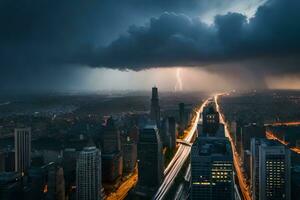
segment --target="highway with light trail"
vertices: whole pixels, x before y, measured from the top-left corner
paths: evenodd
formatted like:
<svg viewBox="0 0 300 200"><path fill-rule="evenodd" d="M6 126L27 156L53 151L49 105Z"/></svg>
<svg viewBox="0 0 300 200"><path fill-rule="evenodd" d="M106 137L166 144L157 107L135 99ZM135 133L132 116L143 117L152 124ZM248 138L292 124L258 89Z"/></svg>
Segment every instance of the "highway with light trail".
<svg viewBox="0 0 300 200"><path fill-rule="evenodd" d="M178 174L189 156L192 147L183 143L179 143L179 147L174 156L166 168L164 172L164 179L161 185L158 189L156 193L153 198L154 199L156 200L163 199L167 193L174 182L175 179ZM200 108L198 108L194 111L195 113L188 128L184 131L186 136L183 140L185 142L188 144L191 143L197 129L197 125L200 119L200 114L202 113L203 109L208 102L209 100L210 99L206 99L202 104Z"/></svg>
<svg viewBox="0 0 300 200"><path fill-rule="evenodd" d="M218 103L218 97L226 94L218 94L216 95L215 95L214 99L216 106L216 108L220 115L220 123L224 124L225 134L228 138L231 144L233 155L233 160L237 177L238 179L239 185L240 191L241 189L242 195L244 200L251 200L251 193L250 189L249 184L248 184L242 169L242 165L241 165L239 156L237 152L231 135L229 130L228 125L224 119L224 115L222 112Z"/></svg>

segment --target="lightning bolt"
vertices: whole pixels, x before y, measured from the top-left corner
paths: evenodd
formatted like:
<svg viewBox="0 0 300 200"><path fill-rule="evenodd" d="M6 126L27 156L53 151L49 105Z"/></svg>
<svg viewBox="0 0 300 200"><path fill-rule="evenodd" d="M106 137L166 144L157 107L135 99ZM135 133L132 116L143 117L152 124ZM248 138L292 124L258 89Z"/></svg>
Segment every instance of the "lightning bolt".
<svg viewBox="0 0 300 200"><path fill-rule="evenodd" d="M181 72L181 68L177 68L176 73L176 77L177 81L174 88L176 92L177 91L182 91L183 90L183 86L181 77L181 73L179 72Z"/></svg>

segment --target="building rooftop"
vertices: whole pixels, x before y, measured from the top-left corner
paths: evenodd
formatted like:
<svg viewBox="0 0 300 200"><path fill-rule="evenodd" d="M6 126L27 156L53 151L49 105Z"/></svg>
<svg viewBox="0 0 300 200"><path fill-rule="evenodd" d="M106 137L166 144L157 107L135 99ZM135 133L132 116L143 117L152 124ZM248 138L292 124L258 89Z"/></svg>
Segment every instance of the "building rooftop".
<svg viewBox="0 0 300 200"><path fill-rule="evenodd" d="M157 130L157 126L153 124L149 124L145 125L146 126L142 129L152 129Z"/></svg>
<svg viewBox="0 0 300 200"><path fill-rule="evenodd" d="M229 139L224 138L214 137L204 137L202 138L197 138L196 142L193 145L193 147L198 149L198 152L200 156L232 156L232 153L230 144L228 140Z"/></svg>
<svg viewBox="0 0 300 200"><path fill-rule="evenodd" d="M97 149L95 146L90 146L88 147L84 147L83 151L88 152L93 151Z"/></svg>

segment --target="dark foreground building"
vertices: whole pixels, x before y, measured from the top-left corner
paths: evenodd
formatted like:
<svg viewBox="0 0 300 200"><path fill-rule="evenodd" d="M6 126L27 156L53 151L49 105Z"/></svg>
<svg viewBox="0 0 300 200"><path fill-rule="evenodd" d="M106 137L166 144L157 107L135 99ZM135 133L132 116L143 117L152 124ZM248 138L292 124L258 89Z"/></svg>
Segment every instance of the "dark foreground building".
<svg viewBox="0 0 300 200"><path fill-rule="evenodd" d="M136 192L139 196L144 196L151 197L156 190L159 186L162 181L163 175L163 163L162 146L158 132L157 126L147 126L140 131L140 136L138 146L138 184Z"/></svg>
<svg viewBox="0 0 300 200"><path fill-rule="evenodd" d="M233 161L231 147L229 141L225 138L208 137L204 138L199 137L195 142L192 147L191 156L191 199L193 200L197 199L206 200L233 200Z"/></svg>

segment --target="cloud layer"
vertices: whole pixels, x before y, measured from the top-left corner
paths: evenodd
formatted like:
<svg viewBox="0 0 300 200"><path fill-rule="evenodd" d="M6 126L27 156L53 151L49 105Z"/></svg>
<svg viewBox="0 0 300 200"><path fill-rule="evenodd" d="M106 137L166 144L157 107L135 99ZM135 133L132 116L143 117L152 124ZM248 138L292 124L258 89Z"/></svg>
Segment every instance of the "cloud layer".
<svg viewBox="0 0 300 200"><path fill-rule="evenodd" d="M74 56L72 62L97 67L108 67L122 69L129 69L138 70L151 67L176 66L192 65L195 66L220 63L221 62L232 62L246 60L255 60L267 65L271 63L273 59L280 58L284 61L288 57L291 62L298 64L296 57L300 51L300 24L298 20L300 19L300 1L288 0L270 0L258 9L254 17L249 19L244 15L237 13L229 13L225 15L219 15L215 17L214 24L209 26L203 23L196 18L191 18L183 14L169 13L165 13L157 18L152 18L146 26L131 26L126 35L123 35L104 48L83 47L80 52Z"/></svg>
<svg viewBox="0 0 300 200"><path fill-rule="evenodd" d="M49 84L59 87L75 79L79 79L80 67L102 67L125 70L129 69L137 71L155 67L186 66L209 66L208 69L215 70L215 65L222 66L216 70L223 71L222 67L237 63L242 66L265 73L299 73L300 29L300 2L296 0L269 0L259 8L254 16L249 19L244 14L233 12L215 16L213 23L209 25L203 22L202 17L212 13L223 13L234 7L242 7L250 2L260 3L265 0L193 0L189 1L179 0L171 0L167 2L159 0L128 0L118 1L114 0L88 1L75 0L71 2L67 0L49 0L41 1L37 0L29 1L5 0L0 2L0 89L9 85L19 87L27 84L34 88L38 85Z"/></svg>

